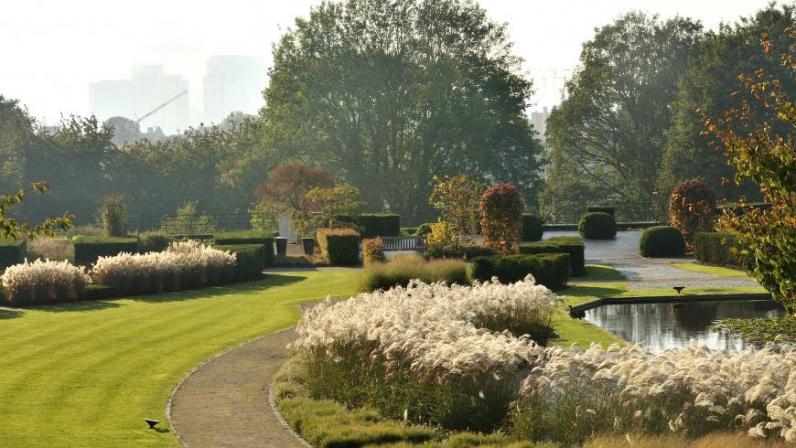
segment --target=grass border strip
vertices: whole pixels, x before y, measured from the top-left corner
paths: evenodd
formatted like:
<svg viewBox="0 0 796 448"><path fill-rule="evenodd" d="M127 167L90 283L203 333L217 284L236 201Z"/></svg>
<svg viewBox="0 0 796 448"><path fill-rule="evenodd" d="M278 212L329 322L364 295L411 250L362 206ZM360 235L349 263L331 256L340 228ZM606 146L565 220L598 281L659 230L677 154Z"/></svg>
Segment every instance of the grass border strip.
<svg viewBox="0 0 796 448"><path fill-rule="evenodd" d="M308 448L315 448L311 444L294 430L283 417L277 406L273 392L274 384L274 380L272 380L268 388L268 402L269 406L284 430L292 434L292 435L299 443ZM280 365L280 369L285 364L284 362Z"/></svg>
<svg viewBox="0 0 796 448"><path fill-rule="evenodd" d="M661 296L639 296L617 297L600 298L578 305L570 307L573 313L580 313L603 305L616 304L636 304L659 303L686 303L703 302L726 301L745 301L749 300L758 301L774 301L770 293L736 293L734 294L705 294Z"/></svg>

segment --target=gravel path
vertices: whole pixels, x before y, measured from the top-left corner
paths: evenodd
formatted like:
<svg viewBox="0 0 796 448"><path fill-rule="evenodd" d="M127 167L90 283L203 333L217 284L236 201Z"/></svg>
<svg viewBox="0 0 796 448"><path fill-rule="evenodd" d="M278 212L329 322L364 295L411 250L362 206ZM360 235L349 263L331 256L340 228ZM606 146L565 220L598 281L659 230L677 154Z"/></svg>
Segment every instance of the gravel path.
<svg viewBox="0 0 796 448"><path fill-rule="evenodd" d="M273 377L288 355L286 345L296 337L291 328L258 339L226 352L199 367L185 378L175 389L170 404L171 424L183 445L189 447L238 447L257 448L261 447L306 448L306 444L287 428L269 405L268 394Z"/></svg>
<svg viewBox="0 0 796 448"><path fill-rule="evenodd" d="M610 265L623 274L629 281L629 289L645 289L668 288L677 285L689 287L720 287L754 286L758 285L753 279L746 277L719 276L685 270L670 266L674 262L684 262L695 261L692 257L670 258L644 258L638 254L641 231L622 231L617 233L617 237L612 240L586 240L585 258L587 263ZM567 236L578 235L578 232L570 231L544 232L545 239L557 236Z"/></svg>

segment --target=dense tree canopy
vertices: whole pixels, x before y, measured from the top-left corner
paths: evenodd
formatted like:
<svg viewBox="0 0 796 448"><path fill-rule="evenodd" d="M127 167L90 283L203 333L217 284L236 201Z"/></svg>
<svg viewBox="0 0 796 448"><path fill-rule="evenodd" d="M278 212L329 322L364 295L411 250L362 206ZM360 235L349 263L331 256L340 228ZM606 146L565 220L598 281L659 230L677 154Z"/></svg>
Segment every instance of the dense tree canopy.
<svg viewBox="0 0 796 448"><path fill-rule="evenodd" d="M464 173L494 181L515 181L527 194L538 186L542 147L525 113L532 91L530 81L519 74L520 61L512 52L504 27L488 20L483 9L474 4L452 0L350 0L343 3L326 2L313 9L308 19L297 19L294 28L285 34L274 50L274 64L270 72L271 82L265 92L266 106L261 113L268 135L262 145L276 149L280 157L319 162L330 169L340 180L359 188L370 209L388 208L412 220L431 214L427 201L433 176Z"/></svg>
<svg viewBox="0 0 796 448"><path fill-rule="evenodd" d="M780 80L786 91L796 91L796 77L776 60L765 56L759 49L760 38L766 33L776 45L783 45L788 41L784 29L796 25L793 6L770 6L751 17L743 19L734 26L722 26L719 30L706 33L691 53L688 68L680 82L677 98L673 105L674 119L668 135L660 178L660 187L668 192L679 181L697 176L705 180L720 197L734 198L741 194L754 198L760 194L756 186L748 180L740 186L733 183L722 182L722 178L730 179L734 178L734 168L726 164L721 153L710 146L711 140L700 134L704 130L699 114L715 116L733 106L737 98L733 98L731 92L749 99L750 94L742 88L737 76L741 74L751 75L756 69L763 69ZM772 111L753 102L752 118L763 121L771 117Z"/></svg>
<svg viewBox="0 0 796 448"><path fill-rule="evenodd" d="M548 121L546 136L551 149L552 165L548 179L548 194L559 197L580 197L587 200L598 200L613 196L626 200L649 200L653 191L671 117L670 105L676 96L678 78L686 70L687 58L701 29L699 24L688 19L676 18L663 22L640 13L631 13L598 30L595 38L584 44L580 59L580 65L575 74L566 84L566 97L560 106L554 108Z"/></svg>

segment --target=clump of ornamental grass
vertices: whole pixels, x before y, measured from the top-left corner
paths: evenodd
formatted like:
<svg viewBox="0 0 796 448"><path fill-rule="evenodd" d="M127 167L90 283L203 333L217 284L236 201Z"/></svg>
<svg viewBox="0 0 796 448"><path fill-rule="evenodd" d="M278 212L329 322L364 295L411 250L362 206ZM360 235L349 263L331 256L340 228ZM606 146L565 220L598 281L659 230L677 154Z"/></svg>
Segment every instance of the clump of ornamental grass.
<svg viewBox="0 0 796 448"><path fill-rule="evenodd" d="M236 257L229 252L212 248L195 241L173 242L166 251L141 254L123 253L108 257L100 257L89 273L94 282L110 286L125 294L153 293L186 289L221 284L231 281L235 276Z"/></svg>
<svg viewBox="0 0 796 448"><path fill-rule="evenodd" d="M52 303L66 301L75 301L81 299L85 293L87 283L89 283L89 279L83 268L74 266L67 261L52 261L38 259L32 262L26 262L8 267L0 278L6 294L6 299L9 304L16 306L20 306Z"/></svg>
<svg viewBox="0 0 796 448"><path fill-rule="evenodd" d="M674 433L694 437L710 433L743 430L754 438L779 437L788 442L796 442L796 353L795 347L769 345L762 349L751 349L744 351L712 351L693 342L686 348L653 355L638 346L621 348L614 346L607 350L595 345L585 351L561 349L547 349L544 356L522 383L518 399L512 407L512 432L518 436L535 440L553 440L566 445L578 445L595 434L625 434L629 433L658 434Z"/></svg>
<svg viewBox="0 0 796 448"><path fill-rule="evenodd" d="M461 260L444 259L427 261L419 255L402 255L384 263L373 263L366 266L361 275L360 282L360 290L366 292L374 291L380 289L387 289L397 286L407 286L411 280L416 279L426 283L443 282L450 285L455 284L465 285L470 283L468 272L469 267L467 263Z"/></svg>
<svg viewBox="0 0 796 448"><path fill-rule="evenodd" d="M530 278L507 286L495 280L468 286L439 283L428 284L412 279L407 286L361 294L342 302L324 302L306 313L297 326L298 340L292 345L307 361L307 386L314 397L332 399L352 407L371 406L386 416L418 423L428 423L452 429L492 430L504 420L510 402L515 399L520 379L526 375L544 350L527 335L515 336L506 329L545 326L562 299Z"/></svg>

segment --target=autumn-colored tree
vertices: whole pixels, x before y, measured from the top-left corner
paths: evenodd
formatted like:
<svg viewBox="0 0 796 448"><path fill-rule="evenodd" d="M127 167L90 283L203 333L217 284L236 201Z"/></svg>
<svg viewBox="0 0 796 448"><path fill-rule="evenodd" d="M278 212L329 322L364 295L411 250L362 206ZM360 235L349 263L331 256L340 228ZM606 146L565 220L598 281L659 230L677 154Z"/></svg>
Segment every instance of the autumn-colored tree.
<svg viewBox="0 0 796 448"><path fill-rule="evenodd" d="M518 252L522 228L522 213L524 205L516 185L509 183L494 185L483 193L480 204L482 214L481 225L484 238L484 246L491 248L502 254L512 254Z"/></svg>
<svg viewBox="0 0 796 448"><path fill-rule="evenodd" d="M303 235L310 221L311 214L305 202L306 194L314 188L323 188L332 187L334 183L331 174L322 168L309 167L297 162L290 162L279 165L270 171L267 181L256 188L255 194L260 200L264 207L268 210L287 214L293 222L300 237Z"/></svg>
<svg viewBox="0 0 796 448"><path fill-rule="evenodd" d="M699 178L694 178L679 183L672 192L669 203L669 217L671 225L682 232L687 246L691 248L694 235L699 232L712 231L714 224L715 199L711 188Z"/></svg>
<svg viewBox="0 0 796 448"><path fill-rule="evenodd" d="M468 236L477 234L477 223L480 217L480 199L485 188L483 184L464 174L460 174L442 179L436 177L428 203L440 211L440 219L451 226L454 233L459 236Z"/></svg>
<svg viewBox="0 0 796 448"><path fill-rule="evenodd" d="M752 257L751 271L755 278L781 302L792 315L796 310L796 103L780 81L761 69L750 76L741 74L739 78L752 99L746 99L717 118L705 118L707 133L718 138L727 160L736 170L735 183L749 179L759 185L764 198L772 206L760 208L750 208L744 213L725 213L719 220L720 227L736 233L741 248ZM779 56L782 64L792 76L796 76L796 30L789 28L784 31L789 43ZM763 52L771 58L774 48L769 37L765 35L762 41ZM765 110L766 119L753 119L753 111Z"/></svg>

